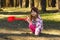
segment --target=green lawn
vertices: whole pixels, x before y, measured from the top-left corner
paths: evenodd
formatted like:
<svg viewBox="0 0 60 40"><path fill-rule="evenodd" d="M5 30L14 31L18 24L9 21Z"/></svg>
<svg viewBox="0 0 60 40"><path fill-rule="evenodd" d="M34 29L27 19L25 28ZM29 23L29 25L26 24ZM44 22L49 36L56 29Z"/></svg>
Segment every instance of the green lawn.
<svg viewBox="0 0 60 40"><path fill-rule="evenodd" d="M1 29L0 34L0 39L3 40L60 40L60 13L43 13L45 14L40 14L43 20L44 26L44 30L43 28L42 33L43 34L39 35L39 37L34 36L30 31L28 28L28 23L24 21L15 21L11 23L7 22L6 17L8 17L8 15L0 15L1 19L0 17L0 31ZM27 15L26 14L21 16L19 15L15 15L13 16L20 17L26 17Z"/></svg>

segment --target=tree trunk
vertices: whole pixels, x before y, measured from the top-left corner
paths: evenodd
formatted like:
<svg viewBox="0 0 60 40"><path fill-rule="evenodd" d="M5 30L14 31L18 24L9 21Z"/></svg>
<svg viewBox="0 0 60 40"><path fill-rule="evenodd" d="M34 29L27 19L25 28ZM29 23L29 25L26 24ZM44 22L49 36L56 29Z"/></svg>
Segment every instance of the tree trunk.
<svg viewBox="0 0 60 40"><path fill-rule="evenodd" d="M48 7L52 7L51 2L52 4L52 0L48 0L47 3L48 1Z"/></svg>
<svg viewBox="0 0 60 40"><path fill-rule="evenodd" d="M20 0L19 1L19 7L21 7Z"/></svg>
<svg viewBox="0 0 60 40"><path fill-rule="evenodd" d="M58 0L58 5L59 11L60 13L60 0Z"/></svg>
<svg viewBox="0 0 60 40"><path fill-rule="evenodd" d="M0 9L1 7L1 0L0 1Z"/></svg>
<svg viewBox="0 0 60 40"><path fill-rule="evenodd" d="M29 0L29 8L31 8L32 2L32 0Z"/></svg>
<svg viewBox="0 0 60 40"><path fill-rule="evenodd" d="M16 0L14 0L14 7L16 7Z"/></svg>
<svg viewBox="0 0 60 40"><path fill-rule="evenodd" d="M17 2L17 6L19 6L19 0L15 1Z"/></svg>
<svg viewBox="0 0 60 40"><path fill-rule="evenodd" d="M4 7L5 6L4 3L5 5L4 0L1 0L1 6Z"/></svg>
<svg viewBox="0 0 60 40"><path fill-rule="evenodd" d="M6 0L6 7L10 6L9 5L9 0Z"/></svg>
<svg viewBox="0 0 60 40"><path fill-rule="evenodd" d="M10 0L10 4L12 8L14 5L14 0Z"/></svg>
<svg viewBox="0 0 60 40"><path fill-rule="evenodd" d="M22 8L25 8L26 6L26 0L22 0Z"/></svg>
<svg viewBox="0 0 60 40"><path fill-rule="evenodd" d="M51 7L56 7L55 3L56 5L56 0L52 0L51 5L53 6Z"/></svg>
<svg viewBox="0 0 60 40"><path fill-rule="evenodd" d="M46 12L46 0L41 0L41 5L43 13L44 12Z"/></svg>
<svg viewBox="0 0 60 40"><path fill-rule="evenodd" d="M34 0L34 6L38 8L39 6L39 0Z"/></svg>
<svg viewBox="0 0 60 40"><path fill-rule="evenodd" d="M39 0L39 8L41 8L41 0Z"/></svg>

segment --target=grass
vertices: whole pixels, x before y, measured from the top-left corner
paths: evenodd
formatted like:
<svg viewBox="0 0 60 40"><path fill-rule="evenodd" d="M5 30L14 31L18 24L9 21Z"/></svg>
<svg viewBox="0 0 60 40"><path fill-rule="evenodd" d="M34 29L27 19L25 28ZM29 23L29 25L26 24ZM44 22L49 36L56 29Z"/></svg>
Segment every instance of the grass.
<svg viewBox="0 0 60 40"><path fill-rule="evenodd" d="M43 13L45 14L40 14L43 20L44 25L44 29L42 30L42 34L38 36L34 36L30 31L27 26L28 26L28 23L24 21L15 21L11 23L7 22L6 17L8 17L8 15L2 15L4 16L0 15L1 16L0 23L0 31L1 29L0 34L0 40L60 40L60 13ZM18 15L20 16L17 15L13 15L16 17L26 17L28 15L24 14L23 16Z"/></svg>

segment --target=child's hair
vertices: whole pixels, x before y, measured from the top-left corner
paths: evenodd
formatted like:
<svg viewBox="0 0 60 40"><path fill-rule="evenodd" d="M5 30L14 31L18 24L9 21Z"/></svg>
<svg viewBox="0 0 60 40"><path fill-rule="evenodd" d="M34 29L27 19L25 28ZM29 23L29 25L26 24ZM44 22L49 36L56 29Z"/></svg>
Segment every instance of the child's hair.
<svg viewBox="0 0 60 40"><path fill-rule="evenodd" d="M36 20L34 19L38 18L39 11L38 10L36 7L32 7L31 10L31 14L33 10L34 11L38 14L35 16L30 15L30 19L32 22L32 19Z"/></svg>
<svg viewBox="0 0 60 40"><path fill-rule="evenodd" d="M32 10L36 12L38 14L39 13L38 8L34 7L32 7L31 10L32 13Z"/></svg>

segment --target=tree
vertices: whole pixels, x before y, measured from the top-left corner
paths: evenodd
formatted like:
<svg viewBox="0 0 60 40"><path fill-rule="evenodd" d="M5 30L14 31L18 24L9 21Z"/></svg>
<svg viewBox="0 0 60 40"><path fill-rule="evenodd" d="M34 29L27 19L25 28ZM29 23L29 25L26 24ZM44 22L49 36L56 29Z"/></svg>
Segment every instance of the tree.
<svg viewBox="0 0 60 40"><path fill-rule="evenodd" d="M60 0L58 0L58 5L59 11L60 13Z"/></svg>
<svg viewBox="0 0 60 40"><path fill-rule="evenodd" d="M1 0L0 1L0 11L4 11L1 9Z"/></svg>
<svg viewBox="0 0 60 40"><path fill-rule="evenodd" d="M46 0L41 0L41 7L43 12L46 12Z"/></svg>
<svg viewBox="0 0 60 40"><path fill-rule="evenodd" d="M32 0L29 0L29 8L31 8Z"/></svg>
<svg viewBox="0 0 60 40"><path fill-rule="evenodd" d="M1 7L4 7L5 5L5 0L1 0Z"/></svg>
<svg viewBox="0 0 60 40"><path fill-rule="evenodd" d="M10 6L9 5L9 0L6 0L6 7Z"/></svg>
<svg viewBox="0 0 60 40"><path fill-rule="evenodd" d="M14 0L14 7L16 7L16 0Z"/></svg>
<svg viewBox="0 0 60 40"><path fill-rule="evenodd" d="M34 0L34 5L35 7L39 7L39 0Z"/></svg>
<svg viewBox="0 0 60 40"><path fill-rule="evenodd" d="M1 7L1 0L0 1L0 9Z"/></svg>
<svg viewBox="0 0 60 40"><path fill-rule="evenodd" d="M10 0L10 6L13 7L14 5L14 0Z"/></svg>
<svg viewBox="0 0 60 40"><path fill-rule="evenodd" d="M19 0L19 7L21 7L21 0Z"/></svg>
<svg viewBox="0 0 60 40"><path fill-rule="evenodd" d="M41 0L39 0L39 8L41 8Z"/></svg>
<svg viewBox="0 0 60 40"><path fill-rule="evenodd" d="M19 0L16 0L16 6L19 6Z"/></svg>
<svg viewBox="0 0 60 40"><path fill-rule="evenodd" d="M55 3L56 5L56 0L52 0L51 5L53 6L51 7L56 7Z"/></svg>
<svg viewBox="0 0 60 40"><path fill-rule="evenodd" d="M48 1L48 7L52 7L51 2L52 4L52 0L48 0L47 3Z"/></svg>
<svg viewBox="0 0 60 40"><path fill-rule="evenodd" d="M26 6L26 0L22 0L22 8L25 8Z"/></svg>

